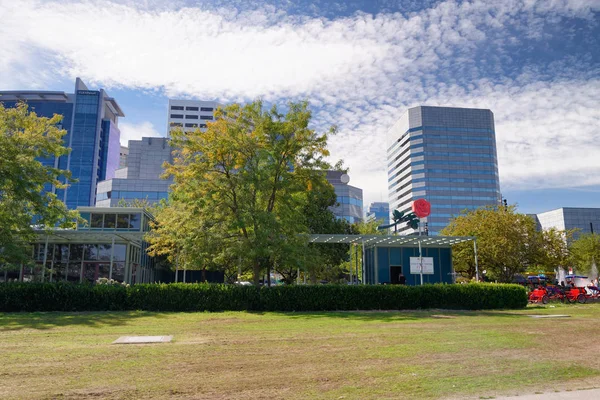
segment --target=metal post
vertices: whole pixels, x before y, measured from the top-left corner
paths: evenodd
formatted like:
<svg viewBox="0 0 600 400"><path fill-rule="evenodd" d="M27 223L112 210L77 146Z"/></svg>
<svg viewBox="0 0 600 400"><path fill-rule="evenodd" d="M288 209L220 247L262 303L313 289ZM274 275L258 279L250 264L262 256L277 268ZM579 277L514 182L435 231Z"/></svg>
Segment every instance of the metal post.
<svg viewBox="0 0 600 400"><path fill-rule="evenodd" d="M373 247L374 259L374 278L375 284L379 284L378 267L378 261L377 250L377 246L375 246Z"/></svg>
<svg viewBox="0 0 600 400"><path fill-rule="evenodd" d="M48 241L48 235L46 235L45 245L44 250L43 264L42 268L42 272L41 281L44 282L45 278L45 272L47 259Z"/></svg>
<svg viewBox="0 0 600 400"><path fill-rule="evenodd" d="M365 250L364 239L362 242L362 260L361 258L362 264L362 268L363 284L366 284L366 278L365 280L366 273L365 254Z"/></svg>
<svg viewBox="0 0 600 400"><path fill-rule="evenodd" d="M175 283L179 282L178 281L178 277L179 263L179 254L177 254L176 259L176 266Z"/></svg>
<svg viewBox="0 0 600 400"><path fill-rule="evenodd" d="M297 275L296 284L300 284L300 270L298 266L297 271Z"/></svg>
<svg viewBox="0 0 600 400"><path fill-rule="evenodd" d="M238 258L238 272L237 281L240 282L241 278L241 267L242 259L240 255Z"/></svg>
<svg viewBox="0 0 600 400"><path fill-rule="evenodd" d="M112 237L111 250L110 262L109 275L109 279L112 279L113 263L114 255L114 251L115 241L114 236Z"/></svg>
<svg viewBox="0 0 600 400"><path fill-rule="evenodd" d="M356 283L358 286L358 279L359 273L358 275L359 270L358 265L358 244L355 243L354 245L355 249L355 263L356 279ZM353 283L354 285L354 282Z"/></svg>
<svg viewBox="0 0 600 400"><path fill-rule="evenodd" d="M475 263L476 277L476 281L479 282L479 274L478 263L477 248L476 239L474 239L474 253Z"/></svg>
<svg viewBox="0 0 600 400"><path fill-rule="evenodd" d="M353 284L353 272L352 263L352 259L350 259L349 272L349 280L350 284ZM351 246L350 250L350 254L351 254L352 248Z"/></svg>
<svg viewBox="0 0 600 400"><path fill-rule="evenodd" d="M421 242L419 239L418 243L419 249L419 257L420 275L420 284L423 285L423 274L422 255L421 246Z"/></svg>

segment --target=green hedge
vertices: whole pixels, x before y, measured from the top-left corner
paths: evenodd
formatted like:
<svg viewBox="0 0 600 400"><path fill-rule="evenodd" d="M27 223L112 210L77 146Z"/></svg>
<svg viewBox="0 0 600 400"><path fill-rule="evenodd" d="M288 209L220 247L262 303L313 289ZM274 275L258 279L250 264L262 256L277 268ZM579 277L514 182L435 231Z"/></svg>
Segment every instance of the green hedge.
<svg viewBox="0 0 600 400"><path fill-rule="evenodd" d="M516 285L494 284L474 284L452 285L442 284L418 286L379 285L375 286L323 285L262 287L204 284L141 284L128 287L120 286L59 283L2 283L0 287L0 311L6 312L23 311L92 311L108 310L193 311L323 311L348 310L403 310L436 308L472 310L481 309L509 309L522 308L527 305L527 294L523 287Z"/></svg>

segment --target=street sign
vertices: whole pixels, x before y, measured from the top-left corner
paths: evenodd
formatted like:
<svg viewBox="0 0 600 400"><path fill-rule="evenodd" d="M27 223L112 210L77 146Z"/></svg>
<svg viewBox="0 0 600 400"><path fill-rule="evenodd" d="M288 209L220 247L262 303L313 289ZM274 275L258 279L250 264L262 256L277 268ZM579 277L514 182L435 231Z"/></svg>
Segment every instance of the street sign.
<svg viewBox="0 0 600 400"><path fill-rule="evenodd" d="M434 274L434 262L432 257L422 257L423 274ZM420 257L410 257L410 273L413 274L417 274L417 275L421 273L420 266Z"/></svg>

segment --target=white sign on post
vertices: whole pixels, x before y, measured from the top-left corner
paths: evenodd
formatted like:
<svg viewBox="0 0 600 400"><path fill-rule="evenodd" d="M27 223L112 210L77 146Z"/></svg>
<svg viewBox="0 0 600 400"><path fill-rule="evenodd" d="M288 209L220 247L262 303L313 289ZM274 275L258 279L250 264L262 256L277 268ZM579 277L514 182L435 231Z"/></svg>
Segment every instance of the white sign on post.
<svg viewBox="0 0 600 400"><path fill-rule="evenodd" d="M434 274L434 262L432 257L422 257L423 274ZM410 257L410 273L413 274L417 274L417 275L421 273L420 266L420 257Z"/></svg>

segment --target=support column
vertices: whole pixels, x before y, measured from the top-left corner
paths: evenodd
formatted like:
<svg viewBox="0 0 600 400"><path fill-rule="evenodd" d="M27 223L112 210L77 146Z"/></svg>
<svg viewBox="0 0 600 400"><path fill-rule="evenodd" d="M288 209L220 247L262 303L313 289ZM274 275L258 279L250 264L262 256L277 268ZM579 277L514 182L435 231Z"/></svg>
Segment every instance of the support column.
<svg viewBox="0 0 600 400"><path fill-rule="evenodd" d="M44 282L45 280L45 273L47 258L48 242L49 238L47 234L46 237L44 249L43 265L42 270L41 281Z"/></svg>
<svg viewBox="0 0 600 400"><path fill-rule="evenodd" d="M478 261L477 248L476 239L474 239L474 253L475 263L476 277L476 281L479 282L479 276Z"/></svg>
<svg viewBox="0 0 600 400"><path fill-rule="evenodd" d="M363 280L362 278L363 284L367 284L367 280L366 278L367 272L366 274L366 269L365 256L366 258L364 241L363 239L362 244L362 272Z"/></svg>
<svg viewBox="0 0 600 400"><path fill-rule="evenodd" d="M109 279L112 279L113 265L114 255L114 251L115 241L114 236L113 236L111 244L111 251L110 262L109 275Z"/></svg>
<svg viewBox="0 0 600 400"><path fill-rule="evenodd" d="M374 284L379 284L378 273L378 263L377 250L377 246L374 246L373 248L374 260Z"/></svg>
<svg viewBox="0 0 600 400"><path fill-rule="evenodd" d="M418 243L419 253L419 262L420 280L420 284L423 285L423 274L422 255L421 242L419 239Z"/></svg>

